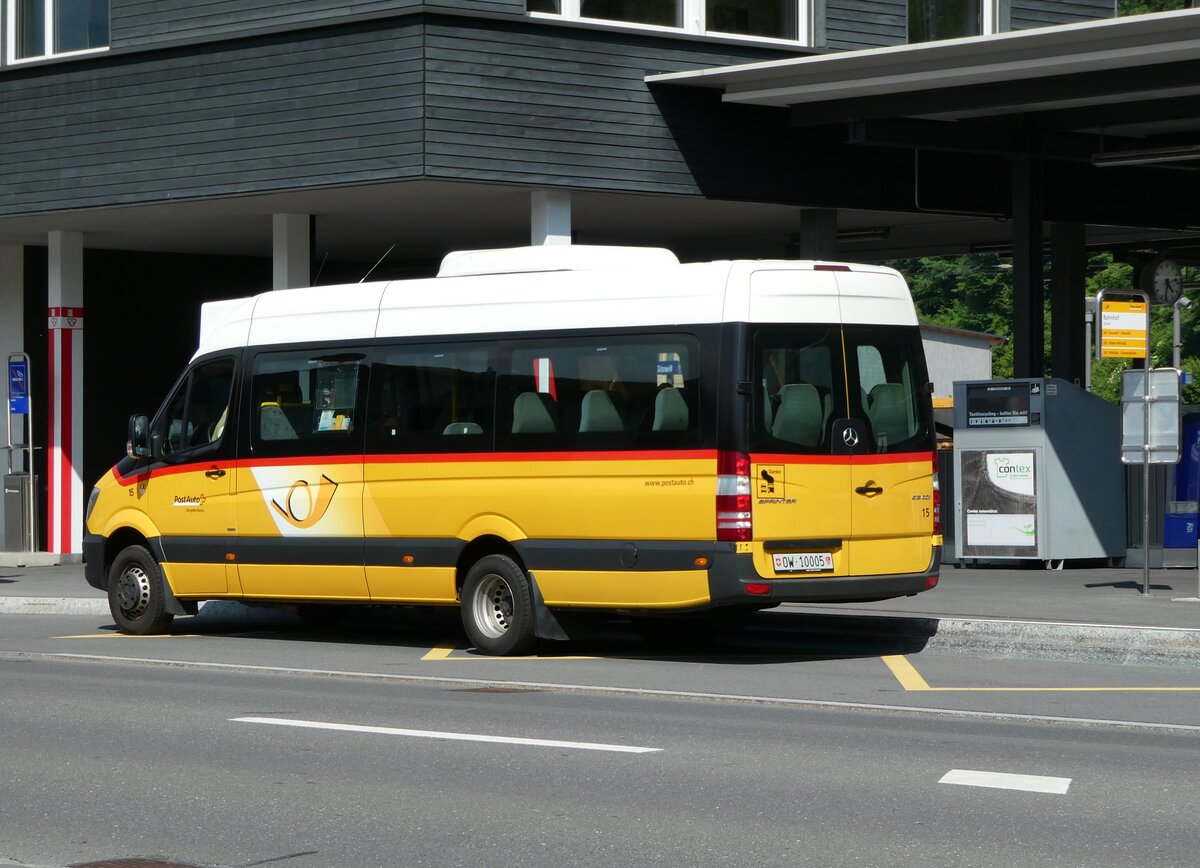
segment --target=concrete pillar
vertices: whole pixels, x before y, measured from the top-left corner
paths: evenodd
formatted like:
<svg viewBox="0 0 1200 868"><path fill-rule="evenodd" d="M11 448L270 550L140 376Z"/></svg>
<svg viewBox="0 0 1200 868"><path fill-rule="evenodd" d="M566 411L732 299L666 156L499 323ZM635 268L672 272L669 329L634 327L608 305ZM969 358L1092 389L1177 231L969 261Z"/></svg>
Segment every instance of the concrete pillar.
<svg viewBox="0 0 1200 868"><path fill-rule="evenodd" d="M278 290L311 286L312 230L311 215L278 213L273 215L272 221L273 235L273 289Z"/></svg>
<svg viewBox="0 0 1200 868"><path fill-rule="evenodd" d="M1056 224L1051 224L1051 375L1084 387L1086 383L1086 366L1090 364L1085 323L1085 304L1087 253L1085 243L1085 226L1081 224Z"/></svg>
<svg viewBox="0 0 1200 868"><path fill-rule="evenodd" d="M1038 159L1025 155L1013 157L1012 191L1013 195L1013 351L1014 376L1018 378L1035 378L1044 376L1044 322L1042 165Z"/></svg>
<svg viewBox="0 0 1200 868"><path fill-rule="evenodd" d="M800 231L789 253L796 258L804 260L834 260L838 259L837 242L837 209L804 209L800 213Z"/></svg>
<svg viewBox="0 0 1200 868"><path fill-rule="evenodd" d="M4 313L0 318L0 356L7 358L8 354L25 351L24 342L24 250L22 246L0 245L0 308ZM7 473L9 468L9 455L7 447L14 445L8 441L8 426L4 425L1 435L4 439L1 445L7 449L0 460L0 474ZM4 498L0 498L0 544L0 550L7 550L9 542L18 542L3 539L4 527ZM22 444L22 429L14 423L21 417L14 417L13 439ZM20 471L25 469L18 464L14 464L13 469ZM3 410L7 414L7 402Z"/></svg>
<svg viewBox="0 0 1200 868"><path fill-rule="evenodd" d="M82 553L84 494L82 477L83 455L83 237L81 233L54 231L48 235L48 328L49 357L47 371L48 397L47 420L47 550L63 556L64 561L77 561Z"/></svg>
<svg viewBox="0 0 1200 868"><path fill-rule="evenodd" d="M549 190L539 190L531 193L531 246L552 245L568 245L572 243L571 206L571 194L565 191Z"/></svg>

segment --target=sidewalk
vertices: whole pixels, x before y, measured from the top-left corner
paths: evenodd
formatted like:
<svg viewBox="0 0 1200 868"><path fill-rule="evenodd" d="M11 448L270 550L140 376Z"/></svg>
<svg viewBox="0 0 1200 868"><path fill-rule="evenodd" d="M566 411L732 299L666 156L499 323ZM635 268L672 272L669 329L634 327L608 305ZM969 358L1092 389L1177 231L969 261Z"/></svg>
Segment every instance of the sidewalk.
<svg viewBox="0 0 1200 868"><path fill-rule="evenodd" d="M1200 607L1196 569L1151 570L1151 595L1141 595L1142 570L1097 568L1048 570L944 567L937 589L912 597L862 604L785 605L786 610L813 613L812 631L854 635L890 635L911 639L915 649L930 648L1058 658L1200 666ZM82 565L19 568L0 566L0 614L83 614L109 618L105 595L85 584Z"/></svg>

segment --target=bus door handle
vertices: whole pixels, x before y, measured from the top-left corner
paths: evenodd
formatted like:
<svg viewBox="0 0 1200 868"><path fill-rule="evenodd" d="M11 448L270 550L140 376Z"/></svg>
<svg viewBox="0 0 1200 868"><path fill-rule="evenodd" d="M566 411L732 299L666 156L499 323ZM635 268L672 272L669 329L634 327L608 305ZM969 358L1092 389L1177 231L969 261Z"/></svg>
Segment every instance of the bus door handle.
<svg viewBox="0 0 1200 868"><path fill-rule="evenodd" d="M218 479L226 475L226 471L223 469L215 467L205 472L205 476L210 479Z"/></svg>
<svg viewBox="0 0 1200 868"><path fill-rule="evenodd" d="M882 487L869 483L866 485L855 487L855 492L863 496L871 497L882 494L884 490Z"/></svg>

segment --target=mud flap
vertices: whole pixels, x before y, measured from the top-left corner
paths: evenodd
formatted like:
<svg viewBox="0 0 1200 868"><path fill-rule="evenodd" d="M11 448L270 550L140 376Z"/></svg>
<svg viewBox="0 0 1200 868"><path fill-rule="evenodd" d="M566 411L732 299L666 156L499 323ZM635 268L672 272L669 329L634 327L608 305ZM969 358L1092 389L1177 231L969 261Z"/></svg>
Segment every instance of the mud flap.
<svg viewBox="0 0 1200 868"><path fill-rule="evenodd" d="M536 636L541 639L562 641L570 638L555 615L545 603L534 575L530 572L529 577L532 594L532 604L534 613L535 629Z"/></svg>
<svg viewBox="0 0 1200 868"><path fill-rule="evenodd" d="M196 615L198 611L198 602L189 600L185 602L179 601L172 592L169 582L163 576L162 585L164 596L164 611L173 615Z"/></svg>

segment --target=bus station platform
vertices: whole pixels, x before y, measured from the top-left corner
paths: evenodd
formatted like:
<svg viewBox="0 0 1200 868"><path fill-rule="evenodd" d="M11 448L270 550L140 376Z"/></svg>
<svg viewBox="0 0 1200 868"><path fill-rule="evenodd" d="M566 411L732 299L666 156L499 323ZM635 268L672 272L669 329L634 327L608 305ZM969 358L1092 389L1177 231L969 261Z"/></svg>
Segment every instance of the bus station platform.
<svg viewBox="0 0 1200 868"><path fill-rule="evenodd" d="M913 651L932 648L1006 656L1024 656L1200 667L1200 580L1195 569L1152 569L1150 594L1142 594L1142 569L1089 567L1060 570L946 567L936 589L911 597L859 604L784 604L781 610L811 614L808 626L816 633L905 639ZM0 614L76 614L110 618L105 595L85 584L82 565L6 567L0 560Z"/></svg>

